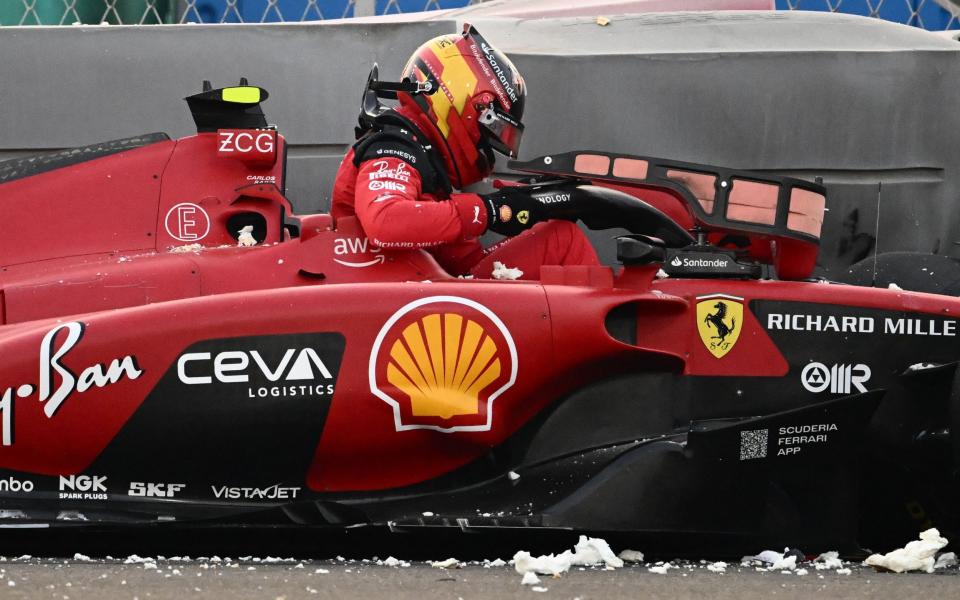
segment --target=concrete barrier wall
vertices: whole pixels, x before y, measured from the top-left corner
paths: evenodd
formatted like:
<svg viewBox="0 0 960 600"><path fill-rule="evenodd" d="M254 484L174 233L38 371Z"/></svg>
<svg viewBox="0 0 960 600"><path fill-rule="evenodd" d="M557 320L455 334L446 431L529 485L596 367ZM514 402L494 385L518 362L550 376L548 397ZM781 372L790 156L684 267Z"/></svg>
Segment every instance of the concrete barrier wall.
<svg viewBox="0 0 960 600"><path fill-rule="evenodd" d="M787 173L809 179L822 175L831 193L822 264L841 267L870 253L877 228L878 183L882 181L879 248L952 252L960 238L960 114L953 108L960 86L960 43L950 38L872 19L815 13L727 12L613 16L611 25L600 28L592 17L540 20L474 19L484 35L511 55L530 85L522 158L569 149L601 149ZM352 140L361 87L372 62L377 60L385 77L398 72L408 55L426 38L460 29L455 17L426 22L409 21L220 26L0 28L0 56L17 58L0 62L0 158L154 131L186 136L194 130L182 97L199 90L203 78L224 86L244 76L272 92L263 108L291 142L288 193L300 213L327 209L333 173Z"/></svg>

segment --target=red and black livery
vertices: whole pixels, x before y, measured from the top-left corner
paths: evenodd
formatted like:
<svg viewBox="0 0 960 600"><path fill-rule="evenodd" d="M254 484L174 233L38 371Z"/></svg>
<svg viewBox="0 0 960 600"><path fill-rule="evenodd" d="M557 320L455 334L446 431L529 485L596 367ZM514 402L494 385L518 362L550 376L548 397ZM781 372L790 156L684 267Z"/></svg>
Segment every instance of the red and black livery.
<svg viewBox="0 0 960 600"><path fill-rule="evenodd" d="M363 236L354 218L294 214L284 194L285 141L259 110L265 91L244 84L188 98L197 121L198 135L176 140L155 134L0 164L0 197L6 225L0 244L0 426L0 525L89 526L177 523L335 527L528 527L719 540L752 548L774 544L850 548L933 522L947 532L955 529L955 472L960 300L947 296L851 286L812 279L825 201L823 186L786 177L603 152L567 152L511 165L532 177L524 183L554 217L631 231L617 240L620 266L544 267L538 281L465 280L448 276L424 250L379 249Z"/></svg>

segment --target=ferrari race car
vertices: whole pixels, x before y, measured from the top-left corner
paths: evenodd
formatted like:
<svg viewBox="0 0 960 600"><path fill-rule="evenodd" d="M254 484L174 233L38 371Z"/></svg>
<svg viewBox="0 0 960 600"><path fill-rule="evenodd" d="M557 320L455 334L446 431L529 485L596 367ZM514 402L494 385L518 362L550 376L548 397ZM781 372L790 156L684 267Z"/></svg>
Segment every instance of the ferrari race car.
<svg viewBox="0 0 960 600"><path fill-rule="evenodd" d="M176 141L158 133L0 163L0 198L5 222L0 244L0 527L135 526L159 523L318 527L386 526L393 530L519 528L607 532L744 546L852 549L936 525L949 536L955 529L957 437L960 300L947 296L845 285L812 279L826 199L821 184L754 172L602 152L568 152L510 164L555 218L578 219L592 229L620 228L617 266L544 267L539 282L451 278L424 250L382 250L366 239L356 220L294 214L284 192L286 142L262 114L266 90L243 83L187 97L199 133Z"/></svg>

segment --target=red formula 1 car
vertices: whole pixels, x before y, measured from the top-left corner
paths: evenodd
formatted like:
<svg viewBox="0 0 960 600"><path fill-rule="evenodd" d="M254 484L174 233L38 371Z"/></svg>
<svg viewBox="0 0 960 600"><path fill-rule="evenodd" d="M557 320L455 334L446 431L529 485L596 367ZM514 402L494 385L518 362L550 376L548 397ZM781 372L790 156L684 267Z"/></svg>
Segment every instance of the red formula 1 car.
<svg viewBox="0 0 960 600"><path fill-rule="evenodd" d="M960 299L811 281L825 201L821 185L783 177L604 152L567 152L514 165L555 218L579 219L593 229L620 227L632 232L616 239L621 267L545 267L540 282L452 279L425 251L385 251L369 243L355 221L322 214L294 216L284 194L285 141L260 110L266 91L242 84L188 97L199 134L178 140L154 134L0 163L0 199L4 216L0 269L0 526L142 525L159 521L333 527L380 523L396 529L522 527L718 539L752 549L768 544L846 548L934 524L953 532L956 503L954 471L959 445L950 432L957 417Z"/></svg>

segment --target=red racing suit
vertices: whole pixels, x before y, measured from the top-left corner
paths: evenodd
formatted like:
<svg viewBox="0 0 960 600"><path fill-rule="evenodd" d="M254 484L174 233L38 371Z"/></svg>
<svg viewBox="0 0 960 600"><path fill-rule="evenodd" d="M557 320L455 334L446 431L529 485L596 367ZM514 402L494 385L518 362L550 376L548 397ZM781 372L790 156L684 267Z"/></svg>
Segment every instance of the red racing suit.
<svg viewBox="0 0 960 600"><path fill-rule="evenodd" d="M487 230L487 211L483 199L477 194L452 192L444 166L431 148L405 129L363 139L348 152L340 165L334 184L331 213L335 219L356 215L368 238L382 248L421 248L430 252L447 272L453 275L472 275L477 278L491 278L494 261L523 271L523 279L538 279L541 265L598 264L596 254L583 232L573 223L566 221L549 221L541 223L519 235L484 250L477 238Z"/></svg>

